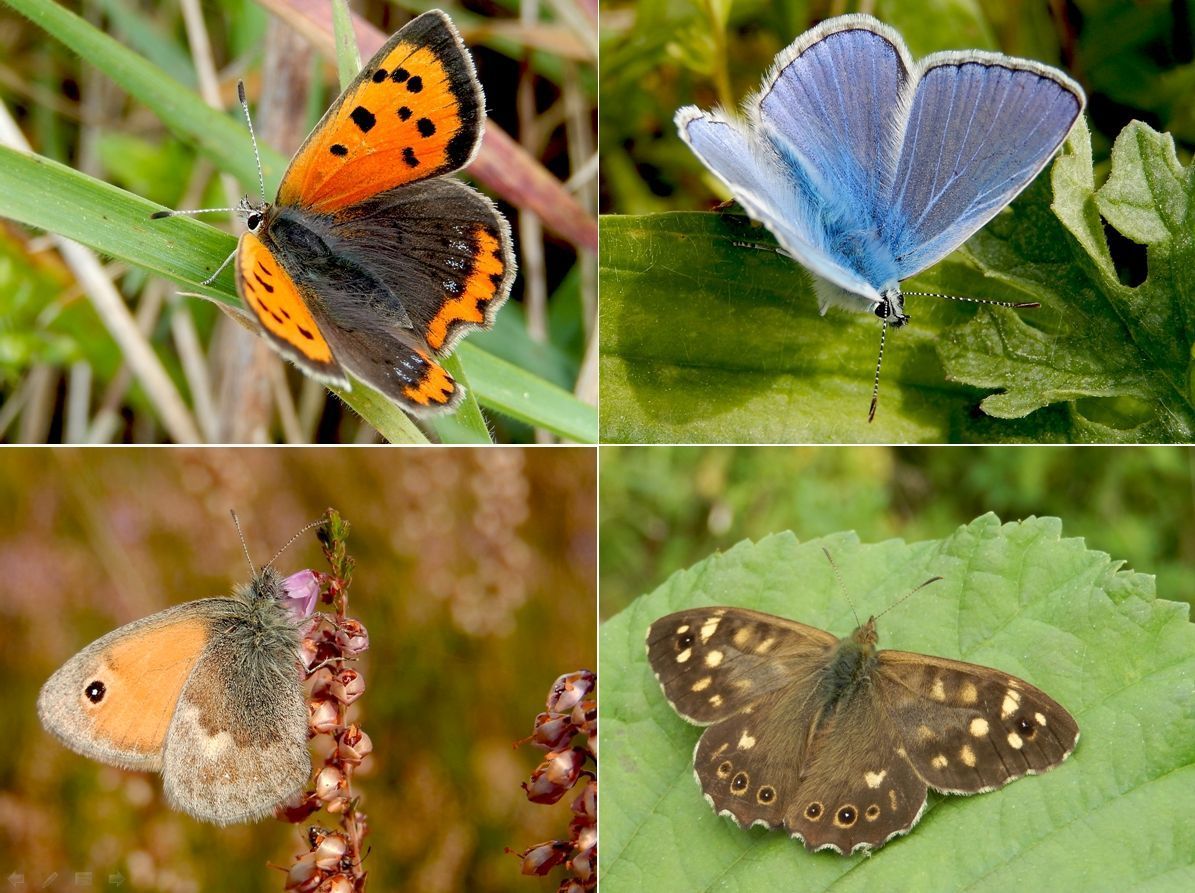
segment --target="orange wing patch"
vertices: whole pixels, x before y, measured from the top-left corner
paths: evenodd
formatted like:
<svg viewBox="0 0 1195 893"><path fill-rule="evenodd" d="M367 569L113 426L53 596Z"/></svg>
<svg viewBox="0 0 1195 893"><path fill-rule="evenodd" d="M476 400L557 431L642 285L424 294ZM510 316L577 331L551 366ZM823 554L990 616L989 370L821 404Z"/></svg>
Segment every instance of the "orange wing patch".
<svg viewBox="0 0 1195 893"><path fill-rule="evenodd" d="M389 40L323 117L292 161L282 181L277 204L299 206L317 213L332 212L401 185L451 172L469 163L480 141L484 118L484 100L471 60L455 27L443 13L435 11L418 16Z"/></svg>
<svg viewBox="0 0 1195 893"><path fill-rule="evenodd" d="M418 374L402 388L402 394L412 405L413 411L426 410L438 410L452 407L462 396L455 381L444 368L437 363L425 352L417 350L413 354L419 358L410 364L418 368Z"/></svg>
<svg viewBox="0 0 1195 893"><path fill-rule="evenodd" d="M455 327L468 324L482 326L486 324L487 306L499 296L505 297L505 276L507 268L503 244L498 234L489 225L479 224L473 230L475 249L471 256L472 266L467 272L463 287L458 295L448 297L428 326L426 338L430 347L437 351L443 349Z"/></svg>
<svg viewBox="0 0 1195 893"><path fill-rule="evenodd" d="M92 718L92 732L99 739L123 753L158 758L154 762L145 764L146 768L160 768L161 750L181 692L208 639L207 627L200 621L188 620L173 622L132 633L101 653L94 675L105 687L104 698L97 703L91 703L84 692L79 693L81 706Z"/></svg>
<svg viewBox="0 0 1195 893"><path fill-rule="evenodd" d="M342 386L347 382L329 344L322 333L293 281L259 237L252 233L244 233L239 244L236 261L238 293L264 329L269 341L280 353L323 381Z"/></svg>

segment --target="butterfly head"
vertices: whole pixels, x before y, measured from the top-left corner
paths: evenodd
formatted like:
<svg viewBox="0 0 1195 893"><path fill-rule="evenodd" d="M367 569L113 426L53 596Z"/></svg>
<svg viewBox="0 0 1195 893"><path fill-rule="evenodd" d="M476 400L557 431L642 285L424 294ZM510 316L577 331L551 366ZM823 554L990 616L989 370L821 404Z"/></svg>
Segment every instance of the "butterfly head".
<svg viewBox="0 0 1195 893"><path fill-rule="evenodd" d="M852 635L853 640L862 648L873 651L878 641L878 635L876 627L876 618L872 616L864 623L857 627Z"/></svg>
<svg viewBox="0 0 1195 893"><path fill-rule="evenodd" d="M255 233L261 229L271 208L268 202L255 200L244 194L235 208L237 215L243 218L249 231Z"/></svg>
<svg viewBox="0 0 1195 893"><path fill-rule="evenodd" d="M881 292L881 300L873 309L873 313L879 318L895 328L902 327L910 321L910 317L903 312L903 294L898 286L892 286Z"/></svg>

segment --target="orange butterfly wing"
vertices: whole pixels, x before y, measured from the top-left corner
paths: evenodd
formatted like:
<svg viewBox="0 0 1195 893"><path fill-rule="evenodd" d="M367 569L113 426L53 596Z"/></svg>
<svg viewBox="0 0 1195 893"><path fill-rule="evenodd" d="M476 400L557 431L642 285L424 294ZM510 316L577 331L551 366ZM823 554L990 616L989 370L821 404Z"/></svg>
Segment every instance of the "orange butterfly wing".
<svg viewBox="0 0 1195 893"><path fill-rule="evenodd" d="M480 143L484 122L484 98L469 55L456 28L445 14L436 10L418 16L393 35L329 109L292 160L282 180L276 204L299 206L316 213L333 212L398 186L455 171L470 162Z"/></svg>
<svg viewBox="0 0 1195 893"><path fill-rule="evenodd" d="M271 345L282 354L321 381L340 387L348 387L348 382L341 367L293 280L257 235L249 231L240 238L236 257L237 287L242 301L258 320Z"/></svg>

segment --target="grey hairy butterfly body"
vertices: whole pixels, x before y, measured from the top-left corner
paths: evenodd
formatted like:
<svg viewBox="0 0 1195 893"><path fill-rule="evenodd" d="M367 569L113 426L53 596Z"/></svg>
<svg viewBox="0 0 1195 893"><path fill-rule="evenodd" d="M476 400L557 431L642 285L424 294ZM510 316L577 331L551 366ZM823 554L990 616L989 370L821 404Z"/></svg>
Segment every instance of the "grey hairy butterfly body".
<svg viewBox="0 0 1195 893"><path fill-rule="evenodd" d="M990 791L1024 775L1044 772L1064 761L1074 749L1080 730L1064 707L1026 681L989 667L913 653L878 649L874 616L845 638L777 616L735 607L712 607L680 611L654 621L647 633L647 657L668 701L683 719L706 728L694 752L695 776L712 808L743 826L781 827L811 850L831 849L842 854L870 850L910 830L922 816L929 787L944 793L969 794Z"/></svg>

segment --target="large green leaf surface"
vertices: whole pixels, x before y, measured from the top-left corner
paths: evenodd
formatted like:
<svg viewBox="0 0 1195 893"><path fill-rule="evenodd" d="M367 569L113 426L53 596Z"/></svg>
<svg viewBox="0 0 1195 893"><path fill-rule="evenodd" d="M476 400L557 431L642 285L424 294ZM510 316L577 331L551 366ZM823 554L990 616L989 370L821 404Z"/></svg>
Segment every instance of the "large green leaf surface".
<svg viewBox="0 0 1195 893"><path fill-rule="evenodd" d="M903 283L905 290L943 292L983 299L1042 302L1037 310L1010 311L913 296L905 302L912 323L888 334L876 420L868 425L867 417L880 325L871 315L834 310L820 317L809 277L797 264L777 254L767 231L734 215L681 213L602 218L602 439L626 442L853 442L1190 441L1195 435L1191 356L1195 329L1195 173L1178 163L1171 138L1134 122L1122 132L1114 147L1110 178L1096 189L1088 133L1080 123L1057 161L1022 196L946 261ZM1101 219L1147 250L1148 278L1135 288L1119 283L1102 230Z"/></svg>
<svg viewBox="0 0 1195 893"><path fill-rule="evenodd" d="M607 893L653 890L707 891L826 890L1008 891L1042 887L1058 890L1192 889L1195 883L1195 660L1195 626L1188 622L1186 606L1155 598L1153 577L1129 570L1077 539L1063 539L1059 520L1039 517L1005 525L989 513L938 542L861 544L851 532L802 543L790 532L740 544L680 572L604 624L601 631L602 713L601 885ZM995 792L969 797L932 794L921 823L868 857L809 852L781 831L743 830L711 811L694 780L691 758L701 730L680 719L667 704L646 662L643 639L650 623L669 612L701 605L734 605L772 612L847 636L855 624L850 604L836 584L822 548L833 554L860 618L894 607L879 620L880 646L972 661L1019 675L1048 692L1073 713L1082 731L1077 750L1051 773L1021 779ZM934 574L945 578L894 606L896 601Z"/></svg>

